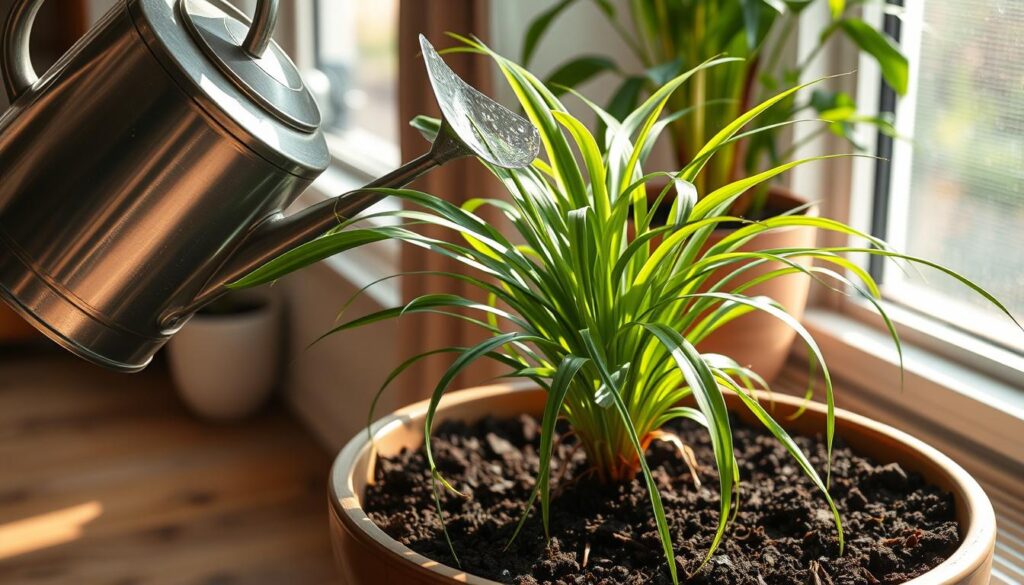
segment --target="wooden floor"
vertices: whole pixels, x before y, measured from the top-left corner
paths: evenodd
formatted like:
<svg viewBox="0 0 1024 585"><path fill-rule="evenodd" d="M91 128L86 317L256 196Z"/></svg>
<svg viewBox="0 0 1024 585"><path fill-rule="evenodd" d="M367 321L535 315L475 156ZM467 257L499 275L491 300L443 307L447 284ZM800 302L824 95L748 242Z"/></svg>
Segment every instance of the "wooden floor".
<svg viewBox="0 0 1024 585"><path fill-rule="evenodd" d="M157 364L139 375L112 374L61 353L20 352L0 349L0 582L4 584L98 584L121 585L177 584L313 584L334 582L327 525L325 486L331 458L279 404L252 420L233 425L210 425L189 415L174 394L165 370Z"/></svg>

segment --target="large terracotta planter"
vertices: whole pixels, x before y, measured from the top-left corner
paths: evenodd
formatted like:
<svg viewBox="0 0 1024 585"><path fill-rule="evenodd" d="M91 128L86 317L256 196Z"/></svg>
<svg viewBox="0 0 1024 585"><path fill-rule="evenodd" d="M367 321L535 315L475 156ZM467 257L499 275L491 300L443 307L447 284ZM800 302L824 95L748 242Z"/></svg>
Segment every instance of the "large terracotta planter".
<svg viewBox="0 0 1024 585"><path fill-rule="evenodd" d="M493 581L473 576L424 557L391 539L368 518L361 507L360 500L373 471L376 455L393 455L403 448L417 448L423 440L422 430L427 400L399 410L375 424L375 442L372 447L365 432L358 434L341 452L334 463L329 483L329 515L334 552L343 585L408 585L465 583L496 585ZM976 481L957 464L931 447L901 431L852 413L837 410L836 432L855 450L882 462L897 462L906 470L919 472L930 482L953 494L963 542L952 557L933 570L909 583L913 585L981 585L989 583L996 531L994 513L990 502ZM519 386L499 385L454 392L443 400L436 421L450 419L473 420L489 415L512 417L521 413L541 414L546 394L541 389ZM785 424L792 432L812 434L824 428L825 407L814 402L804 416ZM800 399L776 395L776 417L782 421L799 406ZM728 397L732 408L744 419L747 412L734 397Z"/></svg>
<svg viewBox="0 0 1024 585"><path fill-rule="evenodd" d="M718 329L698 345L700 352L725 354L736 360L739 364L750 367L769 382L778 375L786 361L796 333L779 319L759 311L742 316ZM802 318L807 303L811 281L805 274L792 274L759 284L743 292L749 296L768 296L783 305L789 314L798 319ZM770 249L815 246L816 229L803 226L791 226L758 235L740 249L744 251L760 251ZM787 189L775 185L769 193L769 208L777 210L787 210L796 208L807 203ZM786 266L773 261L750 269L742 276L745 281ZM713 246L732 233L730 229L714 230L707 245ZM710 282L714 282L741 265L737 264L714 275ZM795 259L801 265L810 266L810 259ZM812 207L803 215L817 215L817 207Z"/></svg>

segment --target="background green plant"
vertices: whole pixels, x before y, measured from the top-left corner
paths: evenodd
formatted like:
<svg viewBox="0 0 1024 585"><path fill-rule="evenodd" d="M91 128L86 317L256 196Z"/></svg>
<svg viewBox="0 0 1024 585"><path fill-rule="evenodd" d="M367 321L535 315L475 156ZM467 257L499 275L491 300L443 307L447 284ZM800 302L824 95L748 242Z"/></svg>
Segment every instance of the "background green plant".
<svg viewBox="0 0 1024 585"><path fill-rule="evenodd" d="M732 58L711 59L671 79L621 121L576 93L607 125L600 142L537 77L475 40L458 37L464 44L458 49L489 55L498 65L542 139L544 156L523 170L487 166L508 190L508 199L478 198L456 207L440 197L408 189L380 191L403 200L407 209L381 211L370 215L395 219L398 225L354 227L359 218L343 221L333 232L284 254L231 286L238 287L263 284L329 256L373 242L391 239L430 250L458 262L466 271L418 273L446 276L476 288L487 302L450 294L431 294L342 323L325 335L412 313L439 313L476 324L487 337L472 347L440 347L412 357L397 366L379 391L419 359L444 352L456 357L432 391L425 422L425 448L440 509L439 486L456 491L435 467L429 439L439 403L455 376L478 359L492 359L509 366L509 376L531 379L548 392L540 433L540 467L535 488L510 539L514 539L538 501L545 532L549 534L550 472L556 420L565 417L581 444L595 477L604 482L645 481L671 578L678 581L670 530L658 491L643 454L658 429L675 418L693 419L708 429L719 475L720 512L717 531L704 562L717 549L725 532L740 478L724 394L734 392L818 487L835 520L840 552L844 541L839 514L820 475L754 391L769 387L756 373L723 355L700 353L695 346L715 329L751 311L762 311L786 323L799 334L821 374L828 414L825 434L830 454L834 431L834 404L831 377L816 343L801 324L772 299L747 293L756 284L797 272L844 294L860 294L878 306L879 290L870 276L846 254L863 253L918 262L949 274L1002 308L996 299L969 281L931 262L894 252L879 240L836 221L794 213L751 222L726 214L739 196L790 169L827 156L788 162L701 194L695 184L712 160L738 141L763 133L765 128L743 129L805 86L784 90L722 125L680 170L646 173L641 169L653 145L673 118L663 115L674 93L685 89L698 74L733 64ZM863 239L867 247L793 248L740 251L755 235L792 226L809 226ZM502 212L512 228L508 235L474 213L486 205ZM711 230L726 222L739 222L743 225L715 245L707 246ZM418 117L413 123L430 139L440 131L440 121ZM416 231L424 225L449 229L454 241L432 238ZM655 179L669 181L656 200L649 203L644 185ZM653 228L650 220L661 205L669 205L668 224ZM883 311L882 316L899 350L898 334ZM753 269L768 263L774 269L758 277ZM795 260L812 257L819 264L808 268ZM680 405L689 397L696 407Z"/></svg>
<svg viewBox="0 0 1024 585"><path fill-rule="evenodd" d="M803 60L791 65L783 62L784 45L794 31L801 13L816 0L628 0L628 16L613 0L591 0L642 65L643 71L629 71L607 55L578 55L563 63L545 80L555 96L601 74L613 74L622 79L605 109L620 122L645 95L650 95L671 78L707 60L722 54L743 59L723 66L698 71L687 88L672 95L667 106L676 118L669 126L673 149L682 167L712 136L746 109L783 88L800 83L825 44L835 36L845 36L877 62L886 81L901 95L906 92L909 72L907 60L891 39L854 15L865 0L817 0L828 4L833 19L823 24L815 49ZM739 178L778 165L792 156L796 145L784 147L781 123L803 115L830 121L804 139L810 139L828 130L853 142L853 125L858 122L872 123L890 133L894 130L888 118L862 116L849 93L816 88L808 98L800 99L796 93L788 96L755 122L765 131L724 147L695 180L699 191L704 194ZM543 39L557 24L559 17L578 0L561 0L532 20L524 39L521 61L528 68Z"/></svg>

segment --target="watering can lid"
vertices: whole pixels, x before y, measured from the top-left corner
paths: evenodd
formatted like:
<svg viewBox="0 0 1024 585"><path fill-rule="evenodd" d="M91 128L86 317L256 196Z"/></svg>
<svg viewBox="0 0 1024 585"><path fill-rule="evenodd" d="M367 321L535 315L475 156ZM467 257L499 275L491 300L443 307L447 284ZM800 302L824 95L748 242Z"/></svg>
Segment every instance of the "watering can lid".
<svg viewBox="0 0 1024 585"><path fill-rule="evenodd" d="M250 19L224 0L135 0L129 2L136 26L149 47L188 94L234 136L273 164L296 175L314 178L328 166L330 157L323 134L319 129L321 118L317 105L294 64L277 43L271 40L260 57L251 57L241 47L251 27Z"/></svg>

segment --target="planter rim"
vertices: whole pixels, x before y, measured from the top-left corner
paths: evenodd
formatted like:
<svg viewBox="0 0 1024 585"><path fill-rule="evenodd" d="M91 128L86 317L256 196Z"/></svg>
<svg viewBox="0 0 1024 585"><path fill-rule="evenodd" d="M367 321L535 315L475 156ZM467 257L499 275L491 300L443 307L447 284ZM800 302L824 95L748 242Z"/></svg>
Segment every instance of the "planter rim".
<svg viewBox="0 0 1024 585"><path fill-rule="evenodd" d="M957 583L971 576L979 567L969 559L990 557L996 538L994 510L988 497L973 476L943 453L907 433L864 416L836 407L835 418L894 439L938 464L963 491L969 521L963 533L961 545L942 564L903 585L931 585L941 583ZM330 511L339 521L353 529L353 533L388 551L395 561L411 565L426 573L473 585L503 585L498 582L472 575L423 556L390 537L367 516L360 503L361 495L355 493L350 472L359 458L368 451L371 458L370 471L376 456L366 432L359 432L340 452L332 466L328 484ZM464 389L446 394L441 401L441 410L472 402L485 400L508 393L544 391L531 382L523 381ZM427 399L402 408L376 421L371 427L373 436L378 437L414 420L422 420L430 403ZM774 393L771 397L777 404L804 405L803 398ZM825 405L816 401L807 404L807 411L825 413ZM768 399L768 393L757 392L759 398Z"/></svg>

